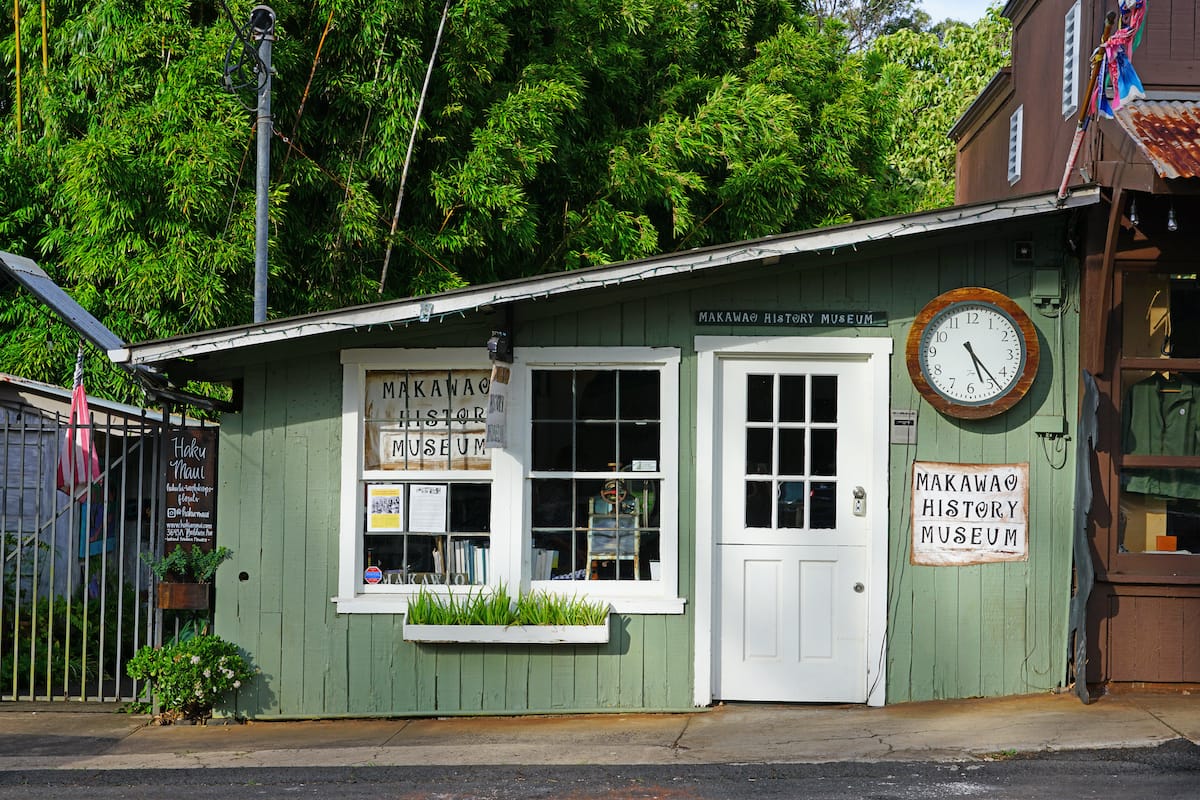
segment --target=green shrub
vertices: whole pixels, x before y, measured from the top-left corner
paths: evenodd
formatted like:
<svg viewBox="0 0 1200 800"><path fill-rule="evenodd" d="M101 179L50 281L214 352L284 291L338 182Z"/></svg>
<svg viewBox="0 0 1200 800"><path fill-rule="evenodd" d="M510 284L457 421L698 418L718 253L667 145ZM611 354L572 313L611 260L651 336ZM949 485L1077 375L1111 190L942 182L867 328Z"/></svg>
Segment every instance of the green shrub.
<svg viewBox="0 0 1200 800"><path fill-rule="evenodd" d="M144 647L128 662L127 673L133 679L146 681L153 697L158 703L162 712L161 720L167 723L179 718L202 722L210 718L214 707L224 696L236 692L256 674L235 645L211 634L204 634L158 648Z"/></svg>

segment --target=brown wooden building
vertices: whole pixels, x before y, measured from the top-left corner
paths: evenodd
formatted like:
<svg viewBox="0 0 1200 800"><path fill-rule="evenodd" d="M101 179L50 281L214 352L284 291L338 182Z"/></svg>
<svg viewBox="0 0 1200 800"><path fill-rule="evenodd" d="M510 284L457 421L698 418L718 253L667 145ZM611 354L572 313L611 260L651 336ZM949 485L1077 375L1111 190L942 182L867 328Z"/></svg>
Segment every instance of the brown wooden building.
<svg viewBox="0 0 1200 800"><path fill-rule="evenodd" d="M1200 683L1200 261L1200 20L1193 0L1154 0L1148 4L1133 62L1146 97L1122 104L1112 117L1091 120L1068 180L1071 190L1098 184L1104 202L1081 212L1079 228L1067 235L1082 274L1080 367L1095 376L1100 395L1093 501L1087 527L1097 581L1088 603L1088 682ZM1056 190L1062 181L1092 67L1092 53L1101 41L1107 12L1119 10L1117 0L1010 0L1002 11L1013 23L1012 66L997 75L951 132L957 143L957 202L970 203Z"/></svg>

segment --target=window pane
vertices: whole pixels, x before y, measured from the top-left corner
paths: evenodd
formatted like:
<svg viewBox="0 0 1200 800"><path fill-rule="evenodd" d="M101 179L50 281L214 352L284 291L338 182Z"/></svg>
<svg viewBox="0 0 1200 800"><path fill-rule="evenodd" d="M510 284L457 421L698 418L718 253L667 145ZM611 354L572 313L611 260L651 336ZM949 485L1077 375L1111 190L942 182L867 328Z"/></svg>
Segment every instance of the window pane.
<svg viewBox="0 0 1200 800"><path fill-rule="evenodd" d="M534 532L530 566L532 580L585 580L587 576L585 565L585 547L583 534L567 530Z"/></svg>
<svg viewBox="0 0 1200 800"><path fill-rule="evenodd" d="M454 532L462 532L483 533L490 532L491 506L491 484L450 484L449 491L449 531Z"/></svg>
<svg viewBox="0 0 1200 800"><path fill-rule="evenodd" d="M616 418L616 372L609 370L579 370L575 372L577 419L611 420Z"/></svg>
<svg viewBox="0 0 1200 800"><path fill-rule="evenodd" d="M1171 553L1183 553L1200 554L1200 500L1197 496L1187 497L1129 492L1123 492L1120 501L1119 547L1122 552ZM1193 480L1188 488L1186 484L1175 484L1174 489L1200 488L1200 482ZM1130 477L1126 470L1121 476ZM1168 473L1173 471L1163 470L1158 472Z"/></svg>
<svg viewBox="0 0 1200 800"><path fill-rule="evenodd" d="M779 488L777 527L781 529L796 529L805 527L805 499L806 485L803 481L795 482L786 481L780 483Z"/></svg>
<svg viewBox="0 0 1200 800"><path fill-rule="evenodd" d="M780 377L780 403L779 422L802 422L806 420L805 398L806 394L806 375L786 375Z"/></svg>
<svg viewBox="0 0 1200 800"><path fill-rule="evenodd" d="M590 423L577 425L577 470L585 472L615 470L617 465L617 444L616 439L617 425L613 423Z"/></svg>
<svg viewBox="0 0 1200 800"><path fill-rule="evenodd" d="M660 376L657 370L624 370L619 372L620 418L626 420L657 420L661 419L660 402Z"/></svg>
<svg viewBox="0 0 1200 800"><path fill-rule="evenodd" d="M835 476L837 472L837 431L832 429L815 429L811 431L812 457L811 474L816 475Z"/></svg>
<svg viewBox="0 0 1200 800"><path fill-rule="evenodd" d="M751 475L760 474L770 474L773 462L773 430L768 428L753 428L746 431L746 473Z"/></svg>
<svg viewBox="0 0 1200 800"><path fill-rule="evenodd" d="M837 422L837 376L812 376L812 422Z"/></svg>
<svg viewBox="0 0 1200 800"><path fill-rule="evenodd" d="M571 493L573 484L571 480L553 480L540 479L532 481L532 523L535 528L546 528L555 527L568 528L573 525L573 502Z"/></svg>
<svg viewBox="0 0 1200 800"><path fill-rule="evenodd" d="M367 370L365 376L363 443L364 470L490 469L490 457L482 445L490 374L487 370Z"/></svg>
<svg viewBox="0 0 1200 800"><path fill-rule="evenodd" d="M537 370L532 373L532 416L534 420L571 420L574 406L572 389L573 373L569 371L557 371Z"/></svg>
<svg viewBox="0 0 1200 800"><path fill-rule="evenodd" d="M532 469L538 471L570 471L573 466L572 443L572 425L568 423L553 423L535 422L532 426Z"/></svg>
<svg viewBox="0 0 1200 800"><path fill-rule="evenodd" d="M774 378L770 375L749 375L747 379L747 420L754 422L769 422L774 421L773 409L774 405Z"/></svg>
<svg viewBox="0 0 1200 800"><path fill-rule="evenodd" d="M745 497L746 527L767 528L772 527L771 513L772 491L772 481L745 481Z"/></svg>
<svg viewBox="0 0 1200 800"><path fill-rule="evenodd" d="M640 422L620 424L619 460L622 467L631 467L634 461L653 462L654 466L645 471L657 471L660 458L660 425L656 422Z"/></svg>
<svg viewBox="0 0 1200 800"><path fill-rule="evenodd" d="M779 459L778 472L782 475L801 475L805 473L806 433L805 429L779 429Z"/></svg>

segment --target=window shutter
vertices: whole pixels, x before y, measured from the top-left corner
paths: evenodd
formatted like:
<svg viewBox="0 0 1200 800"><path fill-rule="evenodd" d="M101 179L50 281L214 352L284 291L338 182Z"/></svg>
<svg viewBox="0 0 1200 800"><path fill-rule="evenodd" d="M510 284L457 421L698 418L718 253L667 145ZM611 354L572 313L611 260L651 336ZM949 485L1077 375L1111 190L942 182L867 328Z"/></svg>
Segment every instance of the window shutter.
<svg viewBox="0 0 1200 800"><path fill-rule="evenodd" d="M1020 180L1021 174L1022 141L1023 123L1023 106L1019 106L1010 117L1008 165L1008 178L1010 185Z"/></svg>
<svg viewBox="0 0 1200 800"><path fill-rule="evenodd" d="M1080 3L1076 2L1065 16L1064 23L1063 79L1062 88L1062 112L1065 118L1075 113L1079 105L1079 83L1078 79L1079 67L1079 46L1080 38L1079 31Z"/></svg>

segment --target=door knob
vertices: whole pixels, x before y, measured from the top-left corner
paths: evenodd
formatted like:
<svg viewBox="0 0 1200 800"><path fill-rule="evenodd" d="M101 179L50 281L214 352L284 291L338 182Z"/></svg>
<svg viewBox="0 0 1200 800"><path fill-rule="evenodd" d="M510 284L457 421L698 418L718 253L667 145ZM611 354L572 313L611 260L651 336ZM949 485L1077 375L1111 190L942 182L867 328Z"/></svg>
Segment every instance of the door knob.
<svg viewBox="0 0 1200 800"><path fill-rule="evenodd" d="M854 591L857 593L863 593L865 590L865 586L862 582L858 582L854 584Z"/></svg>

